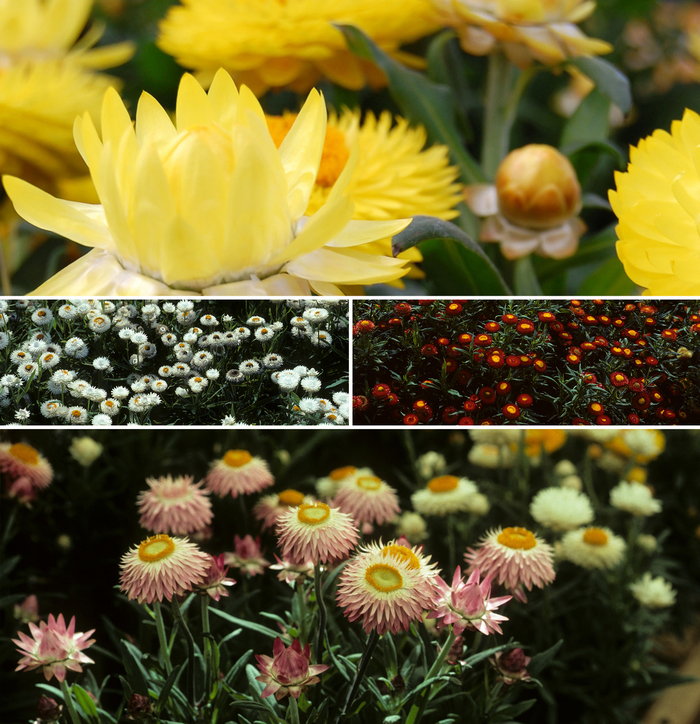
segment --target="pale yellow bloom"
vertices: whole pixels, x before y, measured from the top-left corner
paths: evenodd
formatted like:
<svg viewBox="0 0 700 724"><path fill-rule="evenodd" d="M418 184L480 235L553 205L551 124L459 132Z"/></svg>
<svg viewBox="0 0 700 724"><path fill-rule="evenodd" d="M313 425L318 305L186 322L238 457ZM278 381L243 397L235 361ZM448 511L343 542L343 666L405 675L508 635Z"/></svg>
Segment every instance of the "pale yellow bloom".
<svg viewBox="0 0 700 724"><path fill-rule="evenodd" d="M400 60L415 65L421 63L416 57L400 51L398 46L414 41L439 29L428 0L277 0L182 0L182 4L171 8L159 28L158 46L185 67L199 71L199 77L205 85L220 66L229 71L238 83L245 83L259 96L270 88L288 87L298 92L307 92L322 76L346 88L358 90L368 83L375 87L386 84L382 72L371 63L358 59L348 50L343 35L333 24L348 24L360 28L384 50Z"/></svg>
<svg viewBox="0 0 700 724"><path fill-rule="evenodd" d="M512 62L521 67L526 67L535 59L546 65L555 65L571 57L607 54L613 48L606 42L588 37L576 26L594 12L596 3L592 0L432 0L444 23L454 27L459 35L462 48L471 55L486 55L500 47Z"/></svg>
<svg viewBox="0 0 700 724"><path fill-rule="evenodd" d="M399 233L410 221L353 221L354 203L344 193L357 161L356 147L322 209L310 218L304 216L318 171L325 134L326 112L322 97L313 90L281 147L276 150L259 103L245 86L238 92L230 76L223 70L216 75L208 94L190 74L184 74L178 93L175 124L151 95L144 93L139 102L134 125L116 91L108 90L102 106L102 138L88 113L76 121L75 141L91 172L101 202L100 206L61 201L18 179L5 177L5 186L20 215L35 225L94 248L34 292L40 295L82 294L143 296L194 293L210 295L277 295L339 294L339 285L393 281L405 274L404 261L358 251L354 247Z"/></svg>

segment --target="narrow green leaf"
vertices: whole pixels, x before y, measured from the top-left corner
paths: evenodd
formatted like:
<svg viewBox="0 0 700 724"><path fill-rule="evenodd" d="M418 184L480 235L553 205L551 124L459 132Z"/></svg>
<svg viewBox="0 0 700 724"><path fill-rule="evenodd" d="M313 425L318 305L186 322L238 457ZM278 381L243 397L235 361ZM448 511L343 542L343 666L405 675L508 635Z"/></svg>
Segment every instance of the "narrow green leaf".
<svg viewBox="0 0 700 724"><path fill-rule="evenodd" d="M497 652L513 646L514 644L510 643L494 647L469 657L465 660L464 665L465 668L472 668L477 663L492 656Z"/></svg>
<svg viewBox="0 0 700 724"><path fill-rule="evenodd" d="M608 61L602 58L589 56L576 58L568 61L580 70L594 82L598 91L609 99L622 110L625 114L629 112L632 106L632 94L629 80L626 75Z"/></svg>
<svg viewBox="0 0 700 724"><path fill-rule="evenodd" d="M588 151L597 152L602 155L608 155L614 159L618 169L623 170L626 164L626 159L620 148L610 141L604 140L583 140L574 142L560 148L560 151L566 156L570 158L581 152ZM610 208L609 203L605 208Z"/></svg>
<svg viewBox="0 0 700 724"><path fill-rule="evenodd" d="M0 579L1 579L10 573L15 567L19 561L21 557L19 554L8 559L1 564L0 565Z"/></svg>
<svg viewBox="0 0 700 724"><path fill-rule="evenodd" d="M72 693L80 707L83 711L90 722L99 724L100 720L95 703L91 698L85 689L74 683L71 688Z"/></svg>
<svg viewBox="0 0 700 724"><path fill-rule="evenodd" d="M178 680L182 669L182 664L175 666L164 683L158 697L156 708L156 714L159 714L160 712L166 704L170 694L171 690Z"/></svg>
<svg viewBox="0 0 700 724"><path fill-rule="evenodd" d="M122 653L122 658L127 675L127 679L133 691L144 696L148 696L148 687L147 683L148 675L141 662L141 652L135 647L122 639L120 646Z"/></svg>
<svg viewBox="0 0 700 724"><path fill-rule="evenodd" d="M636 294L637 286L626 274L623 265L616 256L611 258L598 267L584 280L579 289L580 294L600 296L611 295L628 296Z"/></svg>
<svg viewBox="0 0 700 724"><path fill-rule="evenodd" d="M290 644L291 642L288 638L276 631L262 625L249 621L243 619L239 619L218 609L212 608L209 610L216 615L236 625L249 630L254 631L268 637L274 639L278 637L282 638L285 643Z"/></svg>

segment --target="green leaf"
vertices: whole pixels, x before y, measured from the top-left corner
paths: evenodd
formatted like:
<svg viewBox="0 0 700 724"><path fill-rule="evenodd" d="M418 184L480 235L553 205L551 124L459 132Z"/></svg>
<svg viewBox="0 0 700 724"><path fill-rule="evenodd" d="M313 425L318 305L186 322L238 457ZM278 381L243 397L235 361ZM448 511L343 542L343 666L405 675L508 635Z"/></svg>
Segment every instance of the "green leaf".
<svg viewBox="0 0 700 724"><path fill-rule="evenodd" d="M579 289L580 295L611 296L609 295L629 296L634 295L637 290L637 286L626 274L623 266L617 257L612 257L598 267L584 280Z"/></svg>
<svg viewBox="0 0 700 724"><path fill-rule="evenodd" d="M361 59L374 62L387 76L390 94L401 110L408 118L425 126L428 136L432 141L444 143L449 147L455 162L461 171L462 179L465 183L477 183L485 180L483 172L464 146L455 122L455 111L452 92L449 87L431 82L426 76L405 67L385 53L371 40L358 29L348 25L335 25L343 34L351 52Z"/></svg>
<svg viewBox="0 0 700 724"><path fill-rule="evenodd" d="M609 155L615 160L618 169L623 170L626 164L626 159L623 153L616 145L609 141L603 140L581 140L583 141L574 142L560 148L561 152L570 159L578 153L586 151L592 151L597 152L602 155ZM609 203L602 208L610 209Z"/></svg>
<svg viewBox="0 0 700 724"><path fill-rule="evenodd" d="M473 668L473 666L483 660L488 658L498 652L508 648L512 648L513 644L512 643L508 643L480 652L469 657L465 660L464 665L465 668Z"/></svg>
<svg viewBox="0 0 700 724"><path fill-rule="evenodd" d="M395 256L405 249L418 245L424 257L422 267L428 277L428 282L441 294L462 294L475 293L497 295L507 295L511 293L497 269L485 253L479 244L454 224L434 217L419 215L414 217L410 225L392 239L392 249Z"/></svg>
<svg viewBox="0 0 700 724"><path fill-rule="evenodd" d="M99 723L100 720L95 703L90 697L86 690L81 687L77 684L72 684L71 691L76 700L88 719L92 723Z"/></svg>
<svg viewBox="0 0 700 724"><path fill-rule="evenodd" d="M275 639L279 637L288 644L292 642L286 637L281 635L279 631L275 631L262 625L249 621L243 619L239 619L218 609L212 608L209 610L215 614L236 625L249 630L254 631L270 638Z"/></svg>
<svg viewBox="0 0 700 724"><path fill-rule="evenodd" d="M632 94L629 80L626 75L608 61L602 58L589 56L576 58L569 61L594 82L598 91L620 108L624 114L629 112L632 106Z"/></svg>
<svg viewBox="0 0 700 724"><path fill-rule="evenodd" d="M21 556L17 555L8 559L1 564L0 565L0 579L1 579L10 573L15 567L20 560Z"/></svg>
<svg viewBox="0 0 700 724"><path fill-rule="evenodd" d="M122 658L127 675L127 679L133 691L144 696L148 696L148 684L147 686L148 675L141 661L141 652L134 646L122 639L120 646L122 654Z"/></svg>
<svg viewBox="0 0 700 724"><path fill-rule="evenodd" d="M609 133L609 121L608 117L610 105L610 100L600 92L594 89L581 103L573 115L566 124L563 130L559 146L562 149L574 144L591 144L606 141Z"/></svg>
<svg viewBox="0 0 700 724"><path fill-rule="evenodd" d="M515 260L513 266L513 282L515 293L524 296L542 296L542 291L539 281L535 272L531 256L528 255Z"/></svg>
<svg viewBox="0 0 700 724"><path fill-rule="evenodd" d="M170 694L171 690L178 680L182 669L182 664L175 666L164 683L162 688L158 696L158 699L156 707L156 714L159 714L160 712L166 704Z"/></svg>

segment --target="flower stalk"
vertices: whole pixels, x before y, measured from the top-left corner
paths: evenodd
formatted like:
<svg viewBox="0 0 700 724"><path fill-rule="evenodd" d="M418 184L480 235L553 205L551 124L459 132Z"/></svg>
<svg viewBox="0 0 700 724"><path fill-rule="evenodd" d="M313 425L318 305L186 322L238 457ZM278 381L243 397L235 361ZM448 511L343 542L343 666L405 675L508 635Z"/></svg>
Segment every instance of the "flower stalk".
<svg viewBox="0 0 700 724"><path fill-rule="evenodd" d="M336 724L338 724L345 715L355 697L378 643L379 639L379 635L375 628L368 636L366 648L360 660L350 689L343 704L343 706L336 720Z"/></svg>
<svg viewBox="0 0 700 724"><path fill-rule="evenodd" d="M72 688L68 686L68 685L64 678L60 683L65 703L69 713L72 724L81 724L72 699Z"/></svg>

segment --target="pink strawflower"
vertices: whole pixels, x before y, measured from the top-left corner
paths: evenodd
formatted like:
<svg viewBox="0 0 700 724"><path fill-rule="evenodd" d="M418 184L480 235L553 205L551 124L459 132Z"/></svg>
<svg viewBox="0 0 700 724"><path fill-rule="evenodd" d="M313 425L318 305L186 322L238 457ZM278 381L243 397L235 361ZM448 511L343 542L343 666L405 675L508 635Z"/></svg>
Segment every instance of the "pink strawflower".
<svg viewBox="0 0 700 724"><path fill-rule="evenodd" d="M264 573L264 569L271 564L262 555L259 536L254 539L251 535L246 535L242 540L238 535L234 535L234 541L235 551L224 553L226 565L231 565L240 569L242 573L251 577Z"/></svg>
<svg viewBox="0 0 700 724"><path fill-rule="evenodd" d="M490 577L500 585L505 585L518 600L525 602L527 598L523 590L523 586L529 591L534 586L541 588L555 580L553 564L553 548L528 530L520 527L511 527L504 529L499 528L488 532L480 542L480 547L475 550L470 548L464 557L470 565L469 572L479 569L482 573Z"/></svg>
<svg viewBox="0 0 700 724"><path fill-rule="evenodd" d="M27 477L36 489L42 489L49 486L53 478L53 469L47 460L33 447L25 443L0 443L0 471L7 473L12 478Z"/></svg>
<svg viewBox="0 0 700 724"><path fill-rule="evenodd" d="M34 486L30 478L26 476L22 476L7 483L7 493L10 498L16 498L19 503L31 509L32 503L36 498L38 489Z"/></svg>
<svg viewBox="0 0 700 724"><path fill-rule="evenodd" d="M137 500L140 517L139 522L142 527L156 533L170 533L178 535L186 535L200 530L211 523L213 516L208 491L202 490L203 481L195 484L193 476L149 478L146 481L150 489L140 493Z"/></svg>
<svg viewBox="0 0 700 724"><path fill-rule="evenodd" d="M281 517L276 529L283 555L295 564L303 564L310 560L315 564L346 557L357 541L358 532L350 516L321 502L304 503L296 508L289 509Z"/></svg>
<svg viewBox="0 0 700 724"><path fill-rule="evenodd" d="M222 497L228 495L235 497L259 492L273 484L274 480L265 461L258 457L253 456L246 450L228 450L222 458L212 462L205 482L208 489Z"/></svg>
<svg viewBox="0 0 700 724"><path fill-rule="evenodd" d="M235 585L235 580L226 577L228 570L226 563L224 553L217 556L209 556L210 560L210 565L207 577L202 583L196 585L193 589L199 592L208 594L214 601L219 601L222 596L227 597L229 594L225 587Z"/></svg>
<svg viewBox="0 0 700 724"><path fill-rule="evenodd" d="M290 508L295 508L304 503L312 503L314 500L311 496L305 495L297 490L287 489L278 494L274 493L262 497L256 504L253 509L253 515L261 524L262 530L275 529L281 515Z"/></svg>
<svg viewBox="0 0 700 724"><path fill-rule="evenodd" d="M531 657L527 657L521 648L515 648L505 653L502 651L497 652L489 661L499 673L497 680L502 682L508 685L520 681L530 680L531 678L526 669L531 660Z"/></svg>
<svg viewBox="0 0 700 724"><path fill-rule="evenodd" d="M32 594L23 600L21 604L14 604L14 618L19 620L23 623L36 622L39 620L38 609L39 611L37 595Z"/></svg>
<svg viewBox="0 0 700 724"><path fill-rule="evenodd" d="M280 559L275 553L275 558L277 563L270 566L270 570L275 570L280 571L277 575L278 580L283 581L294 587L296 581L303 582L306 578L310 578L314 576L314 562L308 561L298 564L292 563L288 558Z"/></svg>
<svg viewBox="0 0 700 724"><path fill-rule="evenodd" d="M368 523L381 525L394 519L400 512L399 501L395 490L386 483L376 476L370 475L352 477L341 484L332 503L344 512L350 514L358 524Z"/></svg>
<svg viewBox="0 0 700 724"><path fill-rule="evenodd" d="M276 637L273 647L273 658L263 655L256 655L257 663L262 674L255 679L266 684L265 688L261 694L261 698L265 698L273 694L278 701L289 693L296 699L312 685L320 681L317 675L329 669L329 665L310 665L310 647L308 643L303 649L298 639L294 639L292 646L286 647L281 638Z"/></svg>
<svg viewBox="0 0 700 724"><path fill-rule="evenodd" d="M129 599L137 599L139 603L151 603L155 601L172 600L172 595L182 595L208 578L211 566L210 557L187 539L162 534L150 537L123 555L121 563L121 591L126 592Z"/></svg>
<svg viewBox="0 0 700 724"><path fill-rule="evenodd" d="M29 626L33 639L22 632L18 632L19 640L13 639L14 643L18 645L17 651L23 655L15 671L41 668L48 682L55 675L60 682L64 681L68 670L82 672L81 664L90 664L95 662L82 652L94 643L94 639L88 639L95 629L82 633L75 633L75 617L72 618L67 628L62 613L56 618L50 613L48 624L42 621L38 626L30 621Z"/></svg>
<svg viewBox="0 0 700 724"><path fill-rule="evenodd" d="M452 624L455 635L459 636L465 629L477 630L486 635L493 632L502 633L499 622L508 620L507 617L493 613L496 608L511 600L512 596L490 598L491 577L487 575L481 583L479 570L475 569L465 582L462 577L461 569L457 566L453 579L451 588L439 576L436 580L440 593L435 609L428 615L428 619L438 619L437 624L438 630L447 625Z"/></svg>
<svg viewBox="0 0 700 724"><path fill-rule="evenodd" d="M337 593L337 604L344 609L345 616L352 622L362 618L365 631L369 633L375 629L380 635L390 631L394 633L408 629L412 621L420 619L424 610L433 610L438 593L436 583L438 572L428 556L424 558L420 550L392 543L382 547L381 542L362 547L341 573Z"/></svg>

